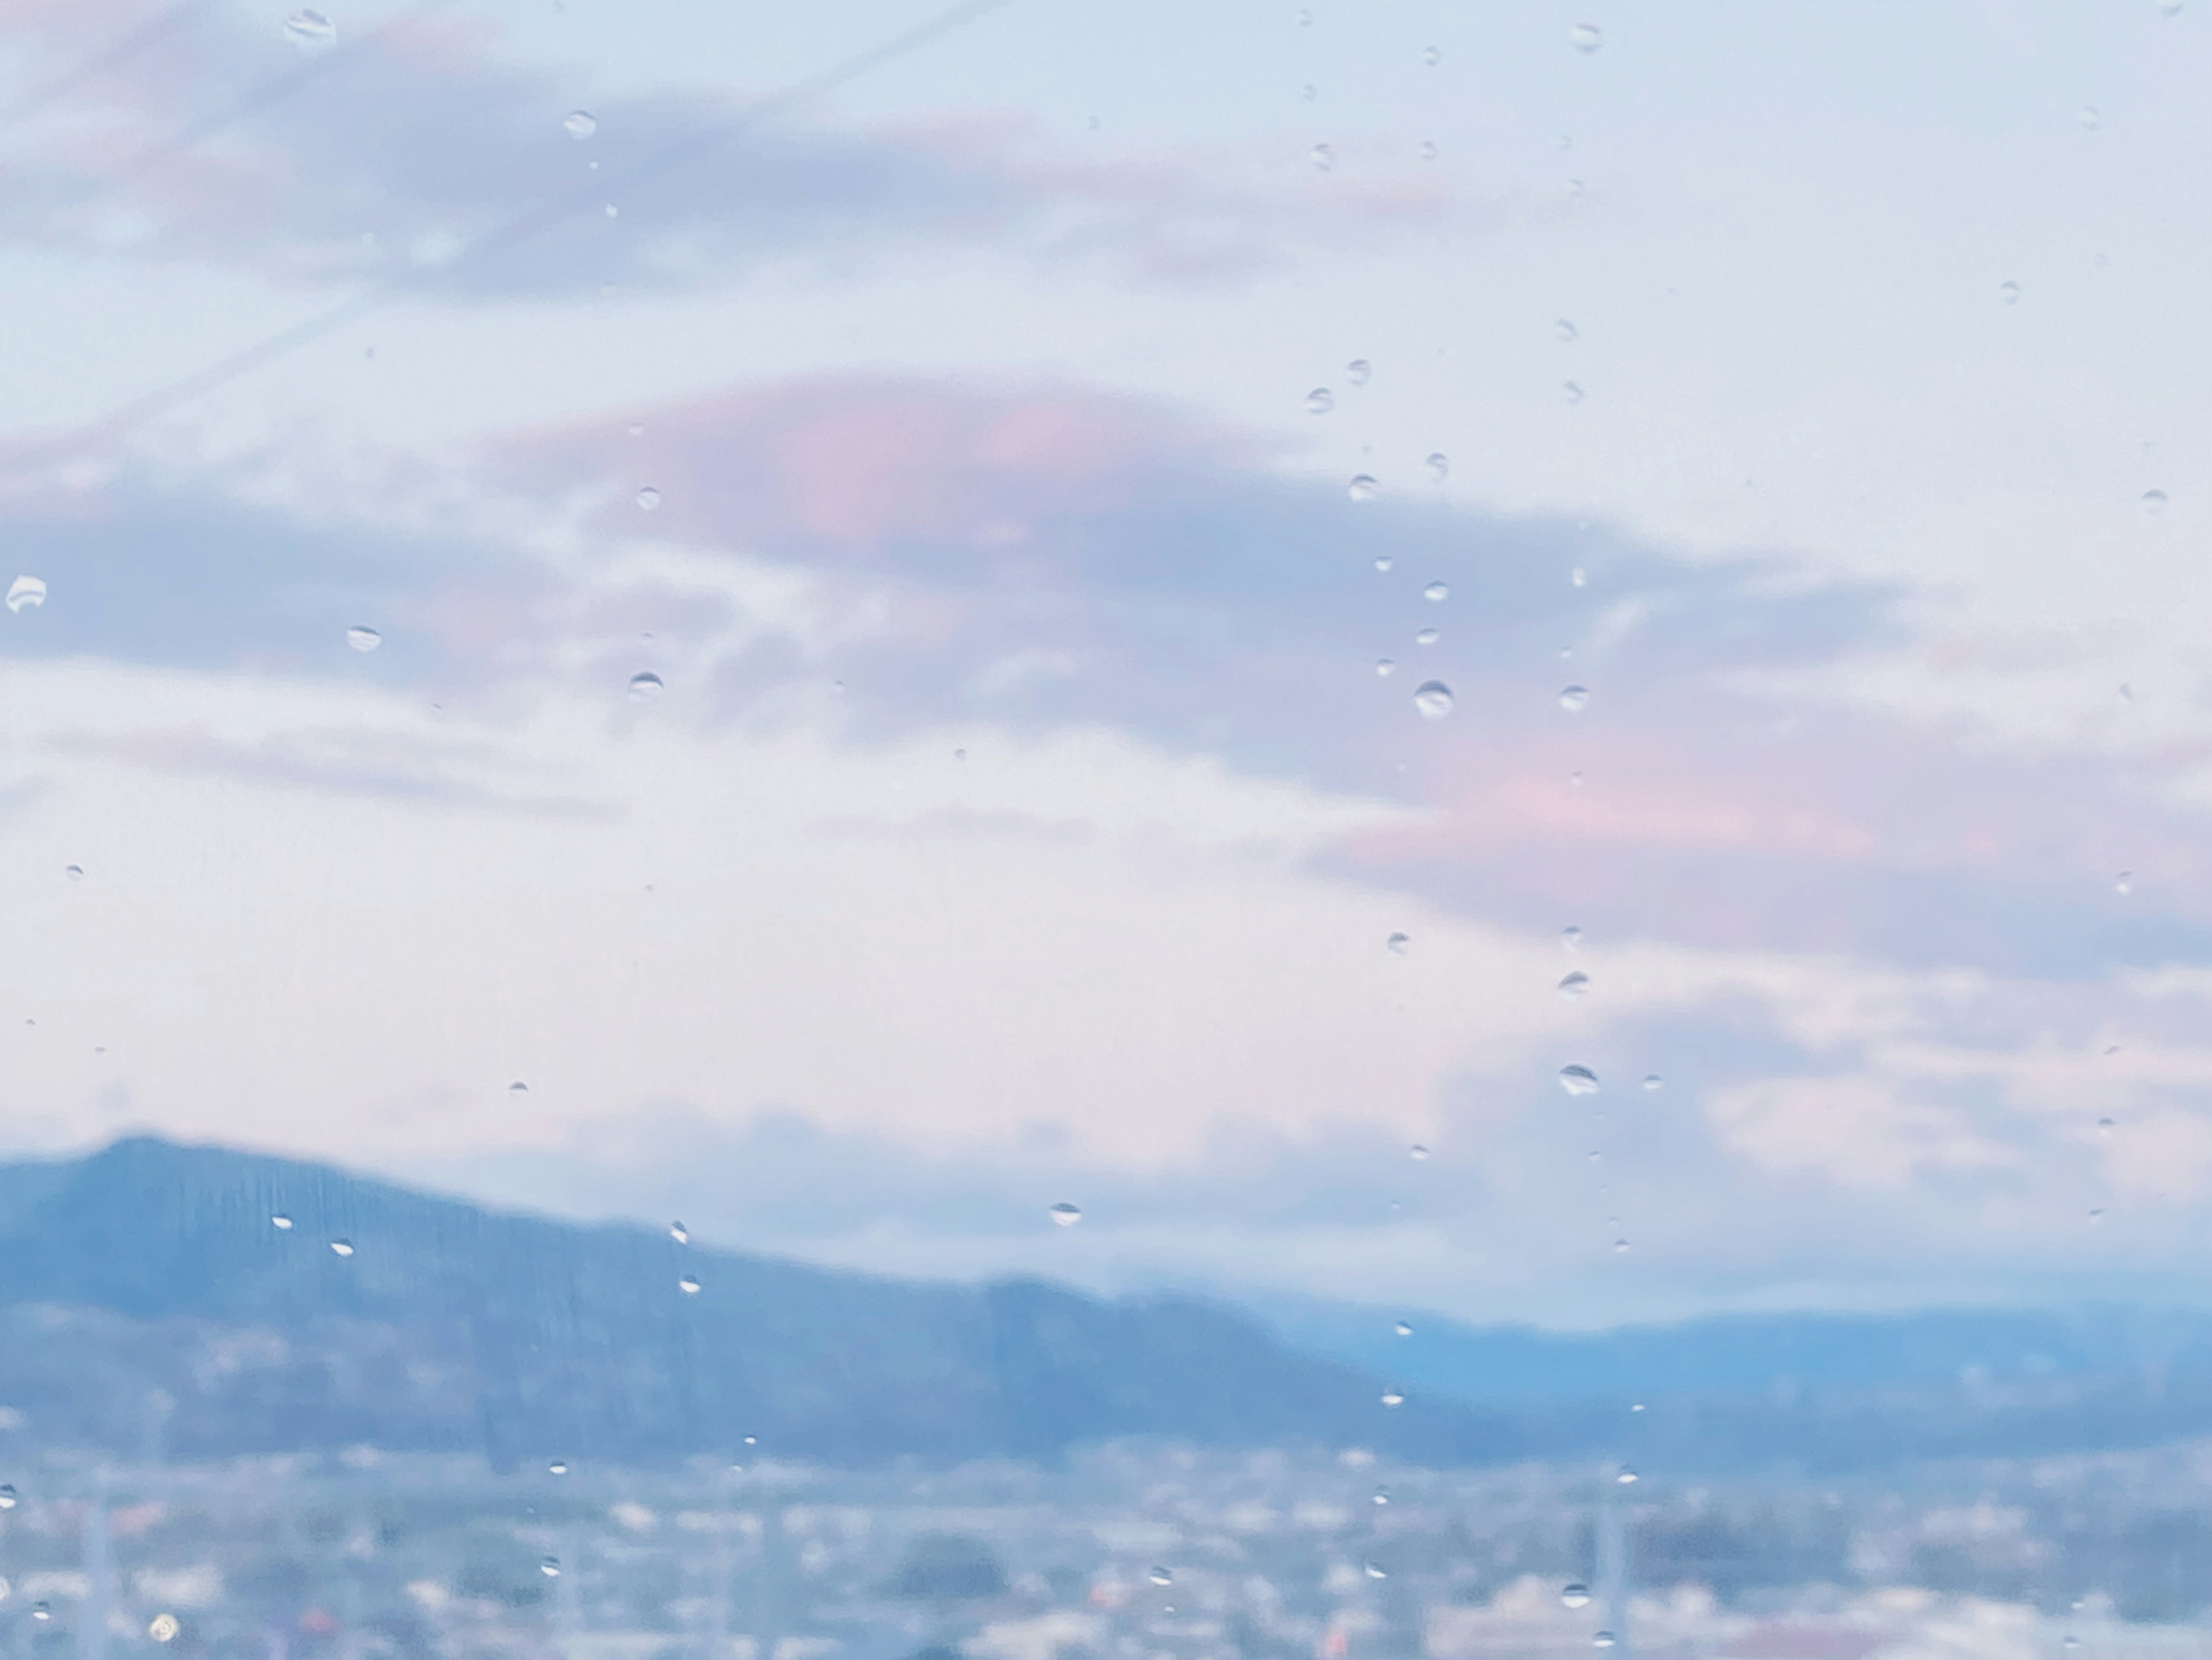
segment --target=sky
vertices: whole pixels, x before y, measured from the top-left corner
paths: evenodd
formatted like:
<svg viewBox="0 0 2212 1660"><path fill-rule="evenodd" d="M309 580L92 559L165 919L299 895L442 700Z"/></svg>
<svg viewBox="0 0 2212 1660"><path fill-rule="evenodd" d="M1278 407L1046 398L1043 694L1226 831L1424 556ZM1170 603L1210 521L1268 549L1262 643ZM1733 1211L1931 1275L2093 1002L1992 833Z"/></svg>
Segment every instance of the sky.
<svg viewBox="0 0 2212 1660"><path fill-rule="evenodd" d="M2206 684L2212 376L2200 295L2212 249L2212 5L1593 0L1477 9L1427 0L760 7L678 0L331 0L326 15L234 0L30 0L0 49L0 580L19 578L0 636L0 1153L47 1157L140 1130L302 1155L523 1209L688 1225L700 1240L903 1275L1042 1274L1100 1287L1317 1297L1576 1328L1739 1309L2203 1297L2194 1269L2212 1235L2212 705Z"/></svg>

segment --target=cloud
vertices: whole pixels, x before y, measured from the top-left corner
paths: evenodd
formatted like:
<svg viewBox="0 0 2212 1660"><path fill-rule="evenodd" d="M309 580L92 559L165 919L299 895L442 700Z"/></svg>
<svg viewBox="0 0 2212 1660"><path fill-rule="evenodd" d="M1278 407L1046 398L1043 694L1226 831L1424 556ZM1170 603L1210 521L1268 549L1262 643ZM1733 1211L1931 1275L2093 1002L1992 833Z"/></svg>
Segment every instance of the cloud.
<svg viewBox="0 0 2212 1660"><path fill-rule="evenodd" d="M602 100L580 143L563 125L574 112L552 76L502 64L486 40L434 5L422 6L305 63L213 9L190 16L155 49L127 53L27 121L0 181L15 246L116 257L242 265L294 283L391 283L441 300L550 299L596 293L609 283L646 293L717 288L769 271L840 275L933 249L981 252L1146 283L1236 278L1403 232L1501 223L1510 207L1461 203L1408 155L1348 177L1281 176L1234 154L1099 161L1014 117L948 116L860 127L828 125L738 94L673 90ZM123 29L129 9L108 3L48 13L29 34L58 66Z"/></svg>

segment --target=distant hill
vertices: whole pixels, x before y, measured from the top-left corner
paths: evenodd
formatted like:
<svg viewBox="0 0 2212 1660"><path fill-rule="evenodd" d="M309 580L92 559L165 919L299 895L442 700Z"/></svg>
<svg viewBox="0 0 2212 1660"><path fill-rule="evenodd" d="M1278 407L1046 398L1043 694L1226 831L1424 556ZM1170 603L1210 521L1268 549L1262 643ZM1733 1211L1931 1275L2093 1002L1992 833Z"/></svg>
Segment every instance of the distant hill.
<svg viewBox="0 0 2212 1660"><path fill-rule="evenodd" d="M1288 1347L1261 1323L1224 1307L1180 1297L1107 1302L1027 1280L973 1286L872 1278L690 1246L637 1226L579 1226L485 1211L307 1164L134 1137L80 1160L0 1166L0 1401L22 1415L20 1438L189 1456L370 1442L390 1447L482 1450L498 1461L559 1455L639 1458L737 1450L749 1435L778 1453L840 1462L1050 1456L1079 1441L1150 1434L1214 1444L1358 1442L1432 1462L1519 1456L1521 1426L1510 1416L1417 1399L1387 1408L1382 1378Z"/></svg>

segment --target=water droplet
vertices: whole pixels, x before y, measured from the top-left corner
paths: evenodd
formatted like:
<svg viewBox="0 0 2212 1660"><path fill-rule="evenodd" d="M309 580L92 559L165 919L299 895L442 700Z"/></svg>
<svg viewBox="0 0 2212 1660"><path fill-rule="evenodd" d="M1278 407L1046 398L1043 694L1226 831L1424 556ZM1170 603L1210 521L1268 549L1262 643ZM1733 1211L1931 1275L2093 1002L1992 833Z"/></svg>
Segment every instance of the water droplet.
<svg viewBox="0 0 2212 1660"><path fill-rule="evenodd" d="M1578 684L1571 684L1561 690L1559 695L1559 702L1561 708L1568 713L1579 713L1586 707L1589 696L1588 689Z"/></svg>
<svg viewBox="0 0 2212 1660"><path fill-rule="evenodd" d="M2132 873L2129 871L2119 872L2114 880L2114 888L2116 892L2123 896L2130 895L2132 891Z"/></svg>
<svg viewBox="0 0 2212 1660"><path fill-rule="evenodd" d="M1164 1586L1171 1584L1173 1577L1171 1572L1164 1566L1157 1566L1149 1570L1148 1578L1154 1585Z"/></svg>
<svg viewBox="0 0 2212 1660"><path fill-rule="evenodd" d="M650 702L661 696L665 690L665 684L658 674L646 670L633 675L628 683L627 692L631 701L640 702Z"/></svg>
<svg viewBox="0 0 2212 1660"><path fill-rule="evenodd" d="M1426 456L1425 463L1433 482L1441 483L1448 477L1449 467L1449 459L1443 452L1435 452Z"/></svg>
<svg viewBox="0 0 2212 1660"><path fill-rule="evenodd" d="M1618 1238L1613 1242L1613 1250L1618 1254L1626 1253L1629 1248L1629 1242L1625 1238ZM1632 1475L1622 1479L1629 1481L1635 1480Z"/></svg>
<svg viewBox="0 0 2212 1660"><path fill-rule="evenodd" d="M272 1215L270 1219L273 1227L280 1231L290 1231L294 1225L293 1220L288 1214L278 1213Z"/></svg>
<svg viewBox="0 0 2212 1660"><path fill-rule="evenodd" d="M1555 333L1563 343L1572 344L1577 337L1577 331L1574 324L1570 319L1559 319L1554 324Z"/></svg>
<svg viewBox="0 0 2212 1660"><path fill-rule="evenodd" d="M1410 944L1410 936L1401 932L1389 933L1386 940L1386 948L1395 954L1406 955Z"/></svg>
<svg viewBox="0 0 2212 1660"><path fill-rule="evenodd" d="M1573 587L1579 588L1587 585L1587 573L1583 568L1578 566L1572 569L1571 572L1571 582Z"/></svg>
<svg viewBox="0 0 2212 1660"><path fill-rule="evenodd" d="M166 1644L174 1639L180 1631L180 1623L173 1614L164 1612L154 1617L148 1626L148 1635L155 1641Z"/></svg>
<svg viewBox="0 0 2212 1660"><path fill-rule="evenodd" d="M1371 364L1366 359L1353 359L1346 365L1346 377L1353 386L1363 386L1368 384L1371 373Z"/></svg>
<svg viewBox="0 0 2212 1660"><path fill-rule="evenodd" d="M355 1254L355 1248L349 1241L342 1237L329 1241L329 1248L333 1254L342 1258L349 1258Z"/></svg>
<svg viewBox="0 0 2212 1660"><path fill-rule="evenodd" d="M2000 296L2005 304L2013 305L2018 302L2021 293L2020 285L2015 282L2008 280L1999 284Z"/></svg>
<svg viewBox="0 0 2212 1660"><path fill-rule="evenodd" d="M71 881L81 881L84 874L82 866L74 864L65 866L64 873L66 879Z"/></svg>
<svg viewBox="0 0 2212 1660"><path fill-rule="evenodd" d="M2094 131L2098 128L2100 119L2100 112L2095 106L2084 106L2077 112L2076 121L2086 131Z"/></svg>
<svg viewBox="0 0 2212 1660"><path fill-rule="evenodd" d="M1373 562L1374 569L1379 573L1389 573L1394 567L1395 562L1389 555L1378 556Z"/></svg>
<svg viewBox="0 0 2212 1660"><path fill-rule="evenodd" d="M24 574L15 578L8 589L5 597L5 603L11 612L19 613L26 609L34 609L42 605L47 595L47 585L43 579Z"/></svg>
<svg viewBox="0 0 2212 1660"><path fill-rule="evenodd" d="M1433 140L1424 140L1419 147L1419 155L1423 161L1434 161L1439 154L1438 148Z"/></svg>
<svg viewBox="0 0 2212 1660"><path fill-rule="evenodd" d="M1577 970L1569 973L1558 982L1557 989L1562 996L1571 1000L1579 1000L1589 988L1589 976L1583 971Z"/></svg>
<svg viewBox="0 0 2212 1660"><path fill-rule="evenodd" d="M1382 1580L1388 1577L1387 1571L1374 1561L1369 1560L1364 1564L1364 1572L1367 1578L1373 1580Z"/></svg>
<svg viewBox="0 0 2212 1660"><path fill-rule="evenodd" d="M1378 490L1377 483L1372 476L1362 473L1355 476L1349 481L1348 492L1350 499L1356 502L1364 502L1374 499Z"/></svg>
<svg viewBox="0 0 2212 1660"><path fill-rule="evenodd" d="M1376 665L1376 672L1378 676L1388 678L1394 672L1396 666L1393 660L1386 658L1378 660Z"/></svg>
<svg viewBox="0 0 2212 1660"><path fill-rule="evenodd" d="M1430 1151L1425 1145L1415 1143L1409 1148L1409 1156L1417 1162L1425 1161L1430 1155Z"/></svg>
<svg viewBox="0 0 2212 1660"><path fill-rule="evenodd" d="M1612 1632L1601 1630L1591 1638L1593 1646L1601 1649L1607 1649L1614 1645L1616 1639Z"/></svg>
<svg viewBox="0 0 2212 1660"><path fill-rule="evenodd" d="M1314 15L1310 9L1301 9L1297 14L1297 21L1301 27L1310 27L1314 21Z"/></svg>
<svg viewBox="0 0 2212 1660"><path fill-rule="evenodd" d="M1639 1479L1638 1475L1632 1468L1624 1468L1618 1473L1615 1479L1617 1483L1624 1486L1635 1484Z"/></svg>
<svg viewBox="0 0 2212 1660"><path fill-rule="evenodd" d="M330 50L336 44L337 34L336 25L327 15L316 9L303 9L292 13L285 21L283 27L283 38L293 46L304 52L315 52Z"/></svg>
<svg viewBox="0 0 2212 1660"><path fill-rule="evenodd" d="M661 502L661 493L657 488L648 486L639 489L635 498L637 506L641 510L649 512L657 510Z"/></svg>
<svg viewBox="0 0 2212 1660"><path fill-rule="evenodd" d="M2087 1219L2094 1223L2100 1220L2105 1213L2101 1207L2093 1207L2087 1211Z"/></svg>
<svg viewBox="0 0 2212 1660"><path fill-rule="evenodd" d="M1316 386L1307 395L1306 406L1309 413L1317 416L1328 414L1335 405L1333 392L1326 386Z"/></svg>
<svg viewBox="0 0 2212 1660"><path fill-rule="evenodd" d="M1570 404L1577 404L1583 400L1585 394L1577 383L1571 380L1564 383L1563 389L1566 400Z"/></svg>
<svg viewBox="0 0 2212 1660"><path fill-rule="evenodd" d="M563 130L574 139L580 141L588 139L595 134L598 125L597 119L587 111L579 109L570 112L562 122Z"/></svg>
<svg viewBox="0 0 2212 1660"><path fill-rule="evenodd" d="M1567 181L1566 191L1571 198L1580 198L1584 192L1584 181L1578 178L1571 178Z"/></svg>
<svg viewBox="0 0 2212 1660"><path fill-rule="evenodd" d="M1587 1587L1579 1581L1565 1585L1560 1594L1560 1600L1564 1607L1571 1609L1578 1609L1588 1605L1590 1598Z"/></svg>
<svg viewBox="0 0 2212 1660"><path fill-rule="evenodd" d="M51 1620L52 1614L50 1605L45 1600L35 1603L31 1611L33 1619L42 1622Z"/></svg>
<svg viewBox="0 0 2212 1660"><path fill-rule="evenodd" d="M2159 9L2162 16L2171 18L2179 15L2184 8L2184 0L2160 0Z"/></svg>
<svg viewBox="0 0 2212 1660"><path fill-rule="evenodd" d="M2097 1128L2101 1136L2109 1137L2115 1126L2115 1121L2110 1117L2104 1117L2098 1120Z"/></svg>
<svg viewBox="0 0 2212 1660"><path fill-rule="evenodd" d="M689 1231L679 1219L671 1223L668 1229L669 1237L676 1243L681 1245L688 1245L691 1240Z"/></svg>
<svg viewBox="0 0 2212 1660"><path fill-rule="evenodd" d="M1648 1092L1656 1092L1662 1089L1664 1085L1663 1079L1659 1074L1653 1073L1645 1075L1641 1084L1642 1089Z"/></svg>
<svg viewBox="0 0 2212 1660"><path fill-rule="evenodd" d="M1583 931L1577 926L1571 925L1563 928L1560 938L1563 947L1571 951L1578 948L1583 939Z"/></svg>
<svg viewBox="0 0 2212 1660"><path fill-rule="evenodd" d="M1401 1391L1394 1388L1385 1391L1380 1397L1382 1404L1388 1408L1395 1408L1402 1405L1406 1397Z"/></svg>
<svg viewBox="0 0 2212 1660"><path fill-rule="evenodd" d="M1592 1095L1599 1091L1600 1083L1593 1070L1580 1065L1570 1065L1562 1068L1559 1075L1561 1086L1568 1095L1579 1097Z"/></svg>
<svg viewBox="0 0 2212 1660"><path fill-rule="evenodd" d="M1423 61L1427 66L1435 67L1440 63L1442 55L1439 48L1432 45L1425 48L1422 54Z"/></svg>
<svg viewBox="0 0 2212 1660"><path fill-rule="evenodd" d="M1574 25L1569 31L1568 38L1574 49L1583 54L1595 53L1602 43L1601 31L1595 25L1584 22Z"/></svg>
<svg viewBox="0 0 2212 1660"><path fill-rule="evenodd" d="M1051 1206L1048 1213L1054 1224L1061 1227L1072 1227L1082 1219L1083 1213L1080 1208L1072 1203L1063 1201Z"/></svg>
<svg viewBox="0 0 2212 1660"><path fill-rule="evenodd" d="M1306 83L1301 87L1301 97L1304 101L1315 101L1318 96L1318 88L1312 83Z"/></svg>
<svg viewBox="0 0 2212 1660"><path fill-rule="evenodd" d="M2141 499L2142 508L2148 514L2155 514L2163 511L2167 503L2167 494L2162 489L2154 488L2145 491Z"/></svg>
<svg viewBox="0 0 2212 1660"><path fill-rule="evenodd" d="M1333 152L1329 145L1324 143L1314 144L1308 153L1308 159L1316 170L1325 172L1333 167Z"/></svg>
<svg viewBox="0 0 2212 1660"><path fill-rule="evenodd" d="M1438 679L1423 682L1413 695L1414 707L1424 718L1431 721L1440 720L1450 712L1454 700L1449 687Z"/></svg>
<svg viewBox="0 0 2212 1660"><path fill-rule="evenodd" d="M345 642L357 653L367 654L377 650L382 643L380 633L375 629L363 625L354 625L345 630Z"/></svg>
<svg viewBox="0 0 2212 1660"><path fill-rule="evenodd" d="M564 1476L569 1473L571 1468L566 1460L555 1459L549 1463L548 1468L549 1473L556 1476Z"/></svg>
<svg viewBox="0 0 2212 1660"><path fill-rule="evenodd" d="M548 1556L542 1559L539 1566L541 1573L547 1578L557 1578L561 1571L557 1558Z"/></svg>
<svg viewBox="0 0 2212 1660"><path fill-rule="evenodd" d="M1429 627L1418 631L1414 637L1417 644L1424 646L1436 645L1440 638L1440 632L1435 627Z"/></svg>
<svg viewBox="0 0 2212 1660"><path fill-rule="evenodd" d="M517 1079L510 1082L507 1087L507 1092L514 1097L529 1093L529 1087L526 1081Z"/></svg>
<svg viewBox="0 0 2212 1660"><path fill-rule="evenodd" d="M678 1283L679 1291L685 1295L696 1295L701 1288L701 1283L696 1277L688 1274L679 1277Z"/></svg>
<svg viewBox="0 0 2212 1660"><path fill-rule="evenodd" d="M1394 1334L1400 1338L1408 1338L1413 1335L1413 1328L1407 1322L1401 1320L1395 1323L1394 1326Z"/></svg>

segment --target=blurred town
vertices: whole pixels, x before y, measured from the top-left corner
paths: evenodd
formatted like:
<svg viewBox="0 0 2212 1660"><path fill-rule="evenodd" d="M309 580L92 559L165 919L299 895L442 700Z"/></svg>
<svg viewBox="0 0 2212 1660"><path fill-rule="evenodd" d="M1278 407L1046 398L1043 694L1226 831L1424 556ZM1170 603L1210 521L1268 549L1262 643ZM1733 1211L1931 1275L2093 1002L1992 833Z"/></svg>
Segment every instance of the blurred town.
<svg viewBox="0 0 2212 1660"><path fill-rule="evenodd" d="M19 1450L15 1481L0 1491L0 1637L13 1660L1437 1660L1637 1654L1674 1660L1907 1660L1907 1657L2212 1657L2212 1628L2197 1622L2212 1592L2212 1444L2060 1459L1916 1465L1837 1485L1777 1476L1702 1487L1618 1466L1445 1472L1393 1465L1363 1450L1224 1452L1123 1442L1075 1451L1048 1468L1010 1462L840 1471L759 1456L642 1469L557 1461L494 1472L482 1460L351 1450L184 1468Z"/></svg>

